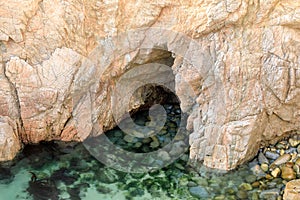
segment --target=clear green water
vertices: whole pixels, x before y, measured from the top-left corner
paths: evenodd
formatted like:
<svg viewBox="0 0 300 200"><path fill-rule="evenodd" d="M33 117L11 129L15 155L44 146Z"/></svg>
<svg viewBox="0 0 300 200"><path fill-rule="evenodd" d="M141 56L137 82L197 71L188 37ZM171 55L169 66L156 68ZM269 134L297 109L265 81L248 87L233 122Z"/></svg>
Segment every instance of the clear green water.
<svg viewBox="0 0 300 200"><path fill-rule="evenodd" d="M13 165L4 164L0 164L0 200L31 199L39 200L48 199L66 199L75 200L80 199L87 200L114 199L119 200L126 199L164 199L245 199L255 199L260 191L257 187L250 190L244 190L241 184L246 183L250 184L258 179L253 174L247 164L234 171L224 174L208 172L205 168L202 167L196 171L189 165L189 156L187 152L173 163L159 170L142 173L129 173L118 171L112 168L107 167L92 156L82 143L73 143L50 142L37 145L28 145L14 162ZM123 141L124 134L117 128L105 134L114 142L114 143L128 150L139 151L149 151L160 147L151 147L151 141L148 147L145 144L136 146L127 142ZM168 117L169 121L165 128L166 132L159 134L158 140L161 146L165 145L164 141L174 138L174 126L178 121L178 115L174 112L170 111ZM135 118L143 121L138 123L146 123L145 115L139 116ZM32 180L32 173L36 175L36 180Z"/></svg>

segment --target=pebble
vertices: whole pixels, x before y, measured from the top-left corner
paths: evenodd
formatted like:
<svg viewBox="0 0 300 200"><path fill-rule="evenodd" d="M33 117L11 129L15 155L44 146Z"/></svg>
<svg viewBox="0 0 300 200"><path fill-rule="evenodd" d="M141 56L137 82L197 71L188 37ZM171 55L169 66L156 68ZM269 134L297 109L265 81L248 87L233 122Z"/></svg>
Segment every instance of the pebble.
<svg viewBox="0 0 300 200"><path fill-rule="evenodd" d="M254 175L249 175L245 178L246 182L251 183L255 181L256 181L256 176Z"/></svg>
<svg viewBox="0 0 300 200"><path fill-rule="evenodd" d="M270 169L269 168L268 164L264 163L262 164L260 165L262 166L260 166L263 171L266 172Z"/></svg>
<svg viewBox="0 0 300 200"><path fill-rule="evenodd" d="M251 172L252 170L253 174L257 176L257 180L259 180L265 177L266 175L266 174L261 168L259 165L254 165L256 166L251 167Z"/></svg>
<svg viewBox="0 0 300 200"><path fill-rule="evenodd" d="M276 144L276 148L278 149L282 149L282 150L286 148L286 144L281 142L280 142Z"/></svg>
<svg viewBox="0 0 300 200"><path fill-rule="evenodd" d="M264 163L269 164L269 161L261 151L258 156L258 158L259 164L263 164Z"/></svg>
<svg viewBox="0 0 300 200"><path fill-rule="evenodd" d="M298 158L295 162L296 165L300 166L300 158Z"/></svg>
<svg viewBox="0 0 300 200"><path fill-rule="evenodd" d="M272 180L273 178L270 174L266 174L265 178L269 180Z"/></svg>
<svg viewBox="0 0 300 200"><path fill-rule="evenodd" d="M135 137L134 137L130 135L125 135L123 139L127 142L129 143L133 143L135 141Z"/></svg>
<svg viewBox="0 0 300 200"><path fill-rule="evenodd" d="M297 153L300 154L300 143L297 148Z"/></svg>
<svg viewBox="0 0 300 200"><path fill-rule="evenodd" d="M246 199L244 200L248 199L248 195L246 191L240 190L239 190L236 195L237 195L238 198L243 200Z"/></svg>
<svg viewBox="0 0 300 200"><path fill-rule="evenodd" d="M159 141L156 140L156 141L151 142L150 145L151 148L155 148L159 147L160 144Z"/></svg>
<svg viewBox="0 0 300 200"><path fill-rule="evenodd" d="M198 198L209 198L209 196L210 196L208 192L205 188L200 186L195 186L197 187L190 187L189 190L190 194L195 197Z"/></svg>
<svg viewBox="0 0 300 200"><path fill-rule="evenodd" d="M252 186L252 187L256 188L260 186L260 182L258 181L256 181L251 184Z"/></svg>
<svg viewBox="0 0 300 200"><path fill-rule="evenodd" d="M285 163L289 161L291 159L291 155L289 154L285 154L281 156L276 159L272 164L276 165L280 165Z"/></svg>
<svg viewBox="0 0 300 200"><path fill-rule="evenodd" d="M279 169L278 167L274 169L271 173L272 176L276 178L277 177L278 177L281 172L280 167Z"/></svg>
<svg viewBox="0 0 300 200"><path fill-rule="evenodd" d="M266 157L273 160L276 160L280 155L274 152L268 151L266 151L265 154Z"/></svg>
<svg viewBox="0 0 300 200"><path fill-rule="evenodd" d="M293 147L295 147L300 144L300 138L299 140L296 138L289 138L289 140L288 140L290 145Z"/></svg>
<svg viewBox="0 0 300 200"><path fill-rule="evenodd" d="M283 166L282 169L281 177L284 179L290 181L288 180L292 180L296 178L296 174L292 168L285 166Z"/></svg>
<svg viewBox="0 0 300 200"><path fill-rule="evenodd" d="M280 194L280 189L268 189L270 190L265 190L261 192L259 196L261 198L259 199L270 200L277 200L277 198Z"/></svg>
<svg viewBox="0 0 300 200"><path fill-rule="evenodd" d="M246 191L251 191L253 189L251 185L248 183L242 183L239 187L239 189Z"/></svg>

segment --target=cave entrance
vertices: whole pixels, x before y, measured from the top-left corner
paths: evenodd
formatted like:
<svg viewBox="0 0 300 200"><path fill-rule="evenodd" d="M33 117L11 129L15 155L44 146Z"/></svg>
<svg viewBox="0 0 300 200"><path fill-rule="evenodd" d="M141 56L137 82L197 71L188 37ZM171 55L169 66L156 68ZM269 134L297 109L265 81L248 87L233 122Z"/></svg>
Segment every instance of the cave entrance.
<svg viewBox="0 0 300 200"><path fill-rule="evenodd" d="M160 84L152 83L145 84L135 90L133 94L130 97L130 117L137 126L147 126L152 121L149 112L151 107L157 104L162 106L166 112L166 119L164 125L155 129L155 134L153 134L149 137L141 138L132 136L131 134L127 134L118 127L106 132L105 134L111 142L125 150L140 153L145 153L158 150L171 142L175 137L181 122L181 116L180 101L175 92L175 76L171 68L174 63L174 59L172 56L171 52L159 49L141 51L128 68L133 69L138 66L151 63L161 64L168 67L171 72L166 80L167 84L172 87L171 89ZM157 114L154 118L163 120L164 116ZM126 85L131 83L130 79L126 78L126 82L122 84ZM135 76L128 76L134 80L135 82ZM152 76L149 72L150 78ZM127 120L126 117L123 122ZM164 79L163 75L161 79Z"/></svg>

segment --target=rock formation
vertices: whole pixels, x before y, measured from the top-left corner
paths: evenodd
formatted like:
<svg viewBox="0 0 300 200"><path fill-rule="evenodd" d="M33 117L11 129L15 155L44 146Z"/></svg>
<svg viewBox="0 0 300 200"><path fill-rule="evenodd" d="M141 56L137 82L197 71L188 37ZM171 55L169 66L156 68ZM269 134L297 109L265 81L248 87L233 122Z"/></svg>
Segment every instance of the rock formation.
<svg viewBox="0 0 300 200"><path fill-rule="evenodd" d="M94 0L81 2L70 0L9 0L1 2L0 17L0 133L1 137L0 150L1 160L11 160L21 148L21 143L35 143L45 140L83 140L92 129L92 124L96 124L100 133L115 126L112 110L112 94L118 80L128 70L144 64L157 62L167 64L173 59L171 67L175 76L175 91L181 102L181 109L189 115L187 128L191 130L190 141L190 157L195 163L203 161L207 167L229 170L252 158L260 146L275 142L300 128L300 103L299 99L300 85L300 1L276 0L261 1L251 0L217 0L193 1L163 0L157 1L110 0L102 1ZM143 104L142 94L138 94L131 102L128 110L134 109ZM151 79L152 74L146 74L144 79Z"/></svg>

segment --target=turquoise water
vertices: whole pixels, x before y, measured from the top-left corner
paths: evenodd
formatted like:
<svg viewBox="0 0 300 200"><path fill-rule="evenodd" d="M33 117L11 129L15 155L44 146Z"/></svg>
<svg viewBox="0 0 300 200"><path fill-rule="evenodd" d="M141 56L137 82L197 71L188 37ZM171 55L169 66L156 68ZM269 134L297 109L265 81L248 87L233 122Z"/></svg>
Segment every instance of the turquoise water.
<svg viewBox="0 0 300 200"><path fill-rule="evenodd" d="M39 200L48 199L64 199L75 200L79 199L88 200L111 199L123 200L135 199L150 200L159 199L253 199L257 199L263 189L282 188L281 182L271 184L266 180L260 178L261 184L265 182L265 188L248 188L251 184L259 179L258 177L253 175L250 169L257 161L244 165L233 171L226 174L209 172L204 167L200 167L196 170L189 165L189 152L182 155L171 164L158 170L154 170L141 173L131 173L119 171L105 165L93 157L83 144L71 142L67 143L55 141L47 143L42 143L38 145L28 145L13 163L0 165L0 200L29 199ZM148 152L156 150L163 147L171 140L173 140L180 120L180 111L178 106L166 105L168 112L168 121L160 133L147 139L132 138L128 138L120 129L116 128L106 133L107 137L116 145L129 151L136 152ZM135 122L142 125L147 123L147 112L143 112L135 116Z"/></svg>

